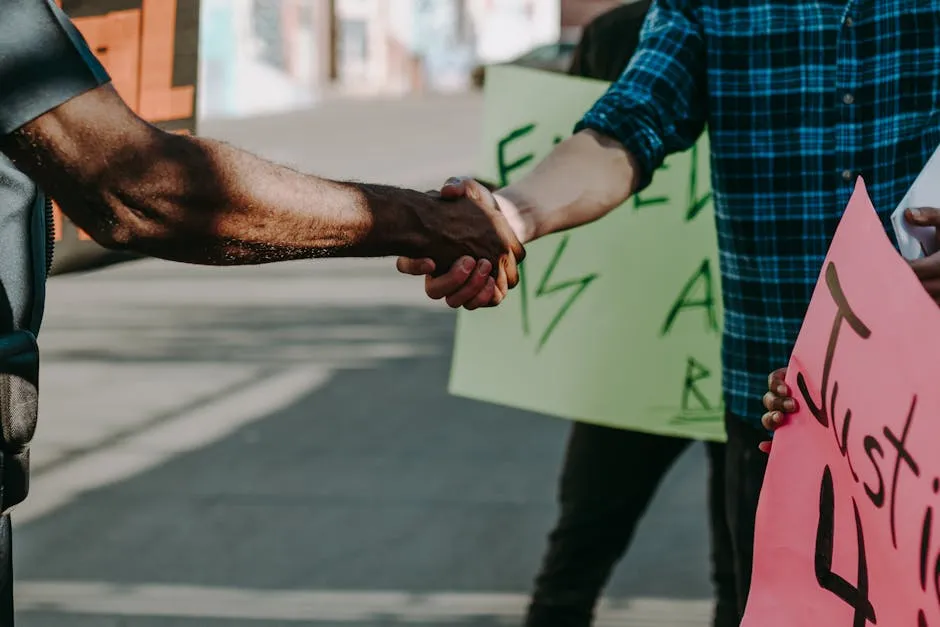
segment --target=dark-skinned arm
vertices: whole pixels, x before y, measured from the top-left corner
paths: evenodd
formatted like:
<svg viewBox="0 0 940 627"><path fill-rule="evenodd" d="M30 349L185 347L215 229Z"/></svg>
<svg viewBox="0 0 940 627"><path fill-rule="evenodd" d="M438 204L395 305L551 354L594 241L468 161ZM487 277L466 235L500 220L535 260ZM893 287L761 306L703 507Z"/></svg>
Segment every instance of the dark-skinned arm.
<svg viewBox="0 0 940 627"><path fill-rule="evenodd" d="M469 203L444 201L421 192L385 186L331 181L277 166L221 142L166 133L138 118L108 84L80 95L28 123L0 141L0 149L57 200L65 214L94 239L107 246L183 262L218 265L254 264L310 257L411 255L434 258L437 263L449 265L466 251L477 249L495 264L506 247L498 214L485 214Z"/></svg>

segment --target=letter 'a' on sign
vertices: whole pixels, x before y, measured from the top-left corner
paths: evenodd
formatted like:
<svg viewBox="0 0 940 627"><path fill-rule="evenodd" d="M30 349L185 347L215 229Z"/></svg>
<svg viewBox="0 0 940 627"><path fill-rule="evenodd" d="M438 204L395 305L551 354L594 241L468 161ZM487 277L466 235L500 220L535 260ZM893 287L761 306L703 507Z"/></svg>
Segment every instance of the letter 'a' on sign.
<svg viewBox="0 0 940 627"><path fill-rule="evenodd" d="M660 334L665 335L669 333L681 312L692 310L701 310L705 317L706 329L716 332L719 330L715 293L710 260L706 258L701 264L698 269L689 279L683 287L677 299L668 312Z"/></svg>
<svg viewBox="0 0 940 627"><path fill-rule="evenodd" d="M936 377L940 367L940 310L889 240L860 180L832 240L788 367L787 384L798 393L799 409L776 433L757 513L752 581L742 627L788 627L810 625L841 627L940 627L940 536L935 511L940 490L940 457L935 453L940 434L940 389ZM801 396L816 400L811 408Z"/></svg>

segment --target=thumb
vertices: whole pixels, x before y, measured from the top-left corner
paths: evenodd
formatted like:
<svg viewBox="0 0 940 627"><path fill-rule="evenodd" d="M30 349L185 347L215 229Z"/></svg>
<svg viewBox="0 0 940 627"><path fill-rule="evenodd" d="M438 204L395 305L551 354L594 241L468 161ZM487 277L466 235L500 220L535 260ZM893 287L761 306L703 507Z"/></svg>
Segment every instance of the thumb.
<svg viewBox="0 0 940 627"><path fill-rule="evenodd" d="M442 198L453 199L463 197L467 195L468 182L472 179L468 177L452 177L446 181L441 189L440 194Z"/></svg>
<svg viewBox="0 0 940 627"><path fill-rule="evenodd" d="M940 209L934 208L910 208L905 211L905 218L908 223L918 226L940 226Z"/></svg>

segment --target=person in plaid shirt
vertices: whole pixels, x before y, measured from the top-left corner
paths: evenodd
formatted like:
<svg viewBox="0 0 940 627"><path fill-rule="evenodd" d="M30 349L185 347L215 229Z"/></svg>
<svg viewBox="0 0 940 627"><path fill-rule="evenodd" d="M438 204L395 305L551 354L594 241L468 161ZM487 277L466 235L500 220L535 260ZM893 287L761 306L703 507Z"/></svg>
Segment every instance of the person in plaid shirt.
<svg viewBox="0 0 940 627"><path fill-rule="evenodd" d="M442 191L448 197L468 196L481 204L502 209L523 242L598 219L647 185L666 155L689 148L708 126L724 304L723 375L727 434L727 516L732 530L740 605L743 612L750 580L755 512L767 458L757 448L766 435L759 422L768 373L788 361L830 240L859 176L864 176L872 201L890 235L889 216L940 141L940 4L932 0L827 0L796 2L788 0L654 0L645 22L639 47L628 68L576 126L574 135L562 143L527 176L492 195L468 179L451 179ZM426 291L431 298L445 298L450 306L472 308L497 305L506 293L505 282L478 277L457 265L444 274L426 277ZM918 272L928 291L940 291L940 258L930 258ZM399 259L400 271L420 275L419 260Z"/></svg>

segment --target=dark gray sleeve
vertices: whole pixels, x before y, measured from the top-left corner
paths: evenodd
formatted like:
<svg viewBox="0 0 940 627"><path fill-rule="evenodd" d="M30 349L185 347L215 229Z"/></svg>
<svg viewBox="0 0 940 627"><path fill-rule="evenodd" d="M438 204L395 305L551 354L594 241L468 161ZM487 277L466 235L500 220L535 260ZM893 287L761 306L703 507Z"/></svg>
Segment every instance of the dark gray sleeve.
<svg viewBox="0 0 940 627"><path fill-rule="evenodd" d="M108 75L89 49L83 38L71 22L52 0L0 0L0 136L5 136L61 104L110 80Z"/></svg>

